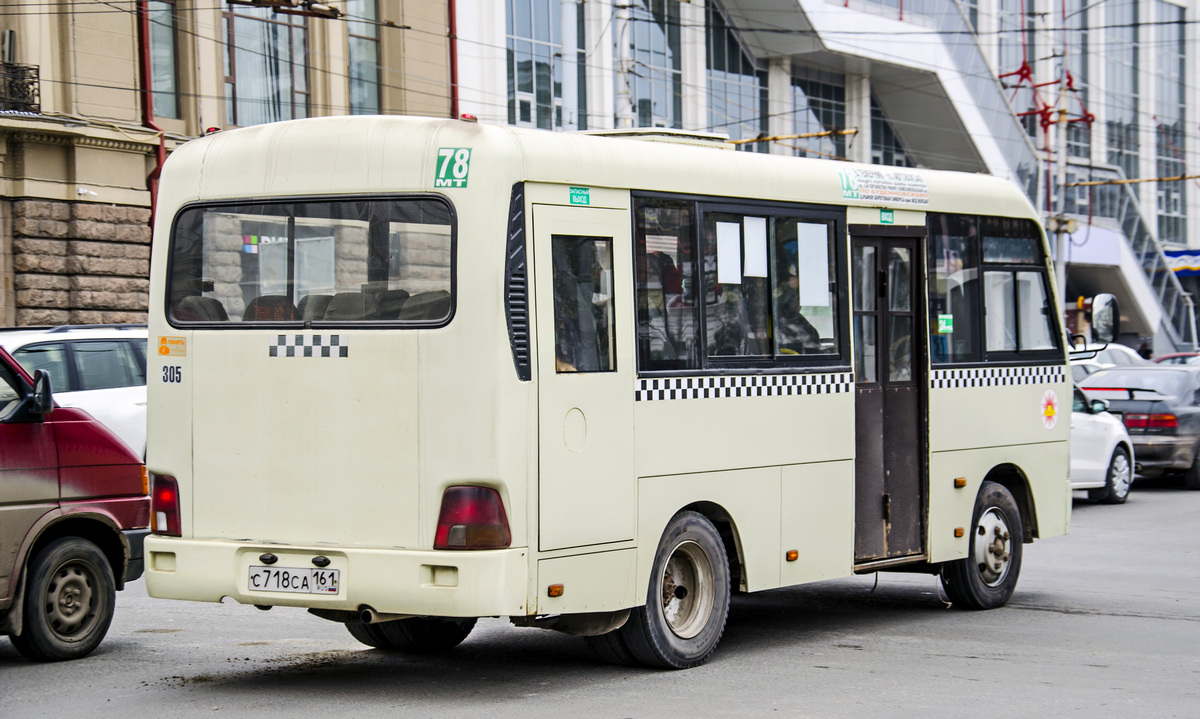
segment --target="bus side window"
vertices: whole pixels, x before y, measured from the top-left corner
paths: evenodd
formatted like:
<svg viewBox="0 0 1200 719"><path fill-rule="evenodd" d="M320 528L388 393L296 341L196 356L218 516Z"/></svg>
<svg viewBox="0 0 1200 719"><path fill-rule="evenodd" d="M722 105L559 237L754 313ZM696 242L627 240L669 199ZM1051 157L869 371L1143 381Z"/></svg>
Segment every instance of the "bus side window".
<svg viewBox="0 0 1200 719"><path fill-rule="evenodd" d="M615 370L614 316L612 298L612 238L553 235L552 240L556 371L561 372L590 372Z"/></svg>

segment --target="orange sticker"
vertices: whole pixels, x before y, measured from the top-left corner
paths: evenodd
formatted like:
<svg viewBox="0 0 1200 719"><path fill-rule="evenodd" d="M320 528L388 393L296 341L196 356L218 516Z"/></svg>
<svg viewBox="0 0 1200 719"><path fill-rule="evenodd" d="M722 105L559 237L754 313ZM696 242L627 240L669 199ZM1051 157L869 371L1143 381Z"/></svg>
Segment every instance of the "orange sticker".
<svg viewBox="0 0 1200 719"><path fill-rule="evenodd" d="M160 338L157 351L160 356L165 356L182 357L186 356L187 343L185 337L178 337L162 336Z"/></svg>

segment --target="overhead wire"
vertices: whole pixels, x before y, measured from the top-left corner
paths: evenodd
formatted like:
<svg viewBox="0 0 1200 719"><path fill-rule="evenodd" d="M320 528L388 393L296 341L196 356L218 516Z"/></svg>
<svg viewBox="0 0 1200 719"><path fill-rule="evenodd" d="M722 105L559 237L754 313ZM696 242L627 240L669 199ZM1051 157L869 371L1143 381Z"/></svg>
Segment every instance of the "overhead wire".
<svg viewBox="0 0 1200 719"><path fill-rule="evenodd" d="M380 88L395 89L427 96L432 98L441 97L441 93L422 90L406 85L397 85L383 81L383 74L435 85L447 82L444 78L436 78L405 71L397 71L380 66ZM136 13L134 0L64 0L64 2L26 3L24 7L51 7L60 8L64 5L76 7L102 5L108 8L104 10L96 10L92 11ZM399 29L404 31L442 37L444 33L398 25L390 20L376 20L344 14L339 20L374 25L383 28ZM938 43L953 42L946 36L959 35L994 35L1025 31L998 30L982 33L951 33L935 29L921 29L899 34L908 35L930 35L939 36ZM790 33L796 35L817 35L817 30L797 31L789 28L750 25L737 28L742 32ZM1179 25L1174 21L1151 21L1145 22L1088 26L1089 31L1135 26L1160 25ZM218 0L207 6L195 5L175 8L177 17L184 12L216 11L225 12L224 4ZM186 23L176 22L176 31L222 45L228 45L222 39L203 35L184 26ZM317 68L310 66L311 70L339 78L350 79L350 74L338 72L329 66ZM506 47L490 43L475 41L459 37L460 44L472 44L494 50L506 50ZM720 127L736 124L761 121L761 117L743 118L727 116L731 121L714 126ZM310 97L309 108L315 110L331 110L346 109L345 105L332 103L313 105ZM917 92L933 97L939 94L935 92L929 92L922 86L911 85L898 88L910 93ZM55 9L50 11L10 13L0 11L0 15L11 14L36 14L51 15L64 14L72 11L62 9ZM180 92L179 96L209 99L224 99L224 95ZM498 100L483 103L492 108L502 110L508 106L507 98L500 100L499 92L493 93ZM665 25L676 24L680 27L696 28L707 27L707 23L686 23L682 21L666 20ZM317 53L309 47L309 53L327 60L345 61L345 58L327 52ZM870 36L876 34L896 35L897 33L876 33L868 31L848 31L843 34L850 36ZM594 55L603 39L603 33L599 33L590 51L585 52L585 58ZM235 46L239 52L245 52L269 58L269 54ZM707 89L707 77L705 85L689 84L686 89L693 91L703 91ZM645 17L633 17L630 22L644 22L653 21L660 25L665 23ZM80 83L62 80L59 84L74 84L107 87L96 83ZM112 89L140 92L137 88L112 86ZM601 114L592 112L589 107L588 119L602 118ZM592 69L608 69L592 63L585 63L585 67ZM769 117L805 111L801 109L767 116ZM983 75L967 74L969 78L985 79ZM837 35L837 32L821 31L820 35ZM1140 47L1147 47L1153 43L1142 43ZM1101 3L1095 3L1088 8L1094 8ZM610 24L612 19L610 14L606 21ZM992 110L997 114L1006 114L998 110ZM1188 24L1199 21L1184 21ZM986 79L994 79L989 74ZM130 7L118 7L126 4ZM743 105L739 109L747 109ZM988 111L985 107L980 111Z"/></svg>

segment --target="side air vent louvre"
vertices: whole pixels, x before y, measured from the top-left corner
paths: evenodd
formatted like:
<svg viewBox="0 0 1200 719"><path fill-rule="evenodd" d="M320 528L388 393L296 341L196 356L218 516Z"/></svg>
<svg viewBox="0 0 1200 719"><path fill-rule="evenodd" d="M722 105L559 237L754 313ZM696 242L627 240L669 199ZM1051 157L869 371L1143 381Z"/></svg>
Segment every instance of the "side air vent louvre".
<svg viewBox="0 0 1200 719"><path fill-rule="evenodd" d="M512 192L506 249L505 286L505 302L508 331L517 375L521 381L531 381L531 357L528 303L528 276L526 258L526 243L523 188L523 183L515 183Z"/></svg>

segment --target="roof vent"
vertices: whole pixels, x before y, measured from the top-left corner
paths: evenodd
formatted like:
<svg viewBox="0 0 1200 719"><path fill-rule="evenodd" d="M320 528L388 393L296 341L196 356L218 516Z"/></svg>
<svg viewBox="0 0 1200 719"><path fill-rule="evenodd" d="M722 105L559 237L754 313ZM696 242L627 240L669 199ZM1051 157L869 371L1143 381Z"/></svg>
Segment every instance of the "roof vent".
<svg viewBox="0 0 1200 719"><path fill-rule="evenodd" d="M729 136L721 134L698 132L664 128L624 128L620 129L587 131L582 134L639 140L734 150L735 146L729 143Z"/></svg>

